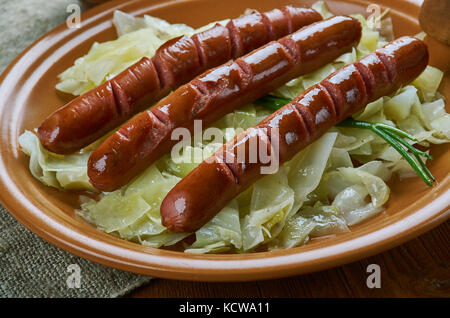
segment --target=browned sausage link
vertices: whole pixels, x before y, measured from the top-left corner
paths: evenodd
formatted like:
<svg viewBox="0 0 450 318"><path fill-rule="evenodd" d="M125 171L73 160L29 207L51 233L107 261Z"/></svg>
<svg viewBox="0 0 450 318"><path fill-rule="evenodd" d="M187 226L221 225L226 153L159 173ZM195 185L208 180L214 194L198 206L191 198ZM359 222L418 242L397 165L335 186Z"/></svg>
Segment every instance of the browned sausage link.
<svg viewBox="0 0 450 318"><path fill-rule="evenodd" d="M208 30L196 34L191 37L183 36L168 41L159 48L152 59L144 58L106 83L76 98L49 116L41 125L38 130L38 135L45 148L53 152L66 154L76 151L90 144L128 119L133 115L150 106L169 92L205 70L222 64L234 57L240 56L270 41L286 35L292 30L296 30L305 25L321 20L321 16L315 10L288 6L281 9L287 14L278 14L281 10L275 9L266 13L254 12L250 14L230 21L233 27L229 29L218 24ZM232 45L240 49L232 54ZM115 102L111 103L111 97Z"/></svg>
<svg viewBox="0 0 450 318"><path fill-rule="evenodd" d="M288 161L300 150L322 135L329 128L348 116L364 107L369 102L376 100L382 92L388 94L395 92L397 88L410 82L424 70L428 62L428 52L425 43L417 39L409 37L403 37L380 49L356 63L344 67L332 74L320 83L313 86L286 105L265 119L255 127L244 132L226 144L184 178L168 193L161 206L162 224L172 231L192 232L198 229L217 214L232 199L262 176L259 168L265 165L259 157L259 162L248 164L251 154L246 146L246 156L242 162L237 159L234 151L243 141L258 137L264 149L271 148L271 152L279 149L280 163ZM274 147L274 133L278 133L279 147ZM364 66L364 75L358 70L360 65ZM386 69L390 71L391 77L386 77ZM385 67L380 67L380 59ZM217 204L212 200L218 199ZM231 154L226 158L224 154ZM227 177L231 173L233 177Z"/></svg>
<svg viewBox="0 0 450 318"><path fill-rule="evenodd" d="M243 57L206 72L180 88L159 102L155 107L137 116L122 126L119 131L108 138L91 154L88 164L88 173L91 183L97 188L103 191L111 191L124 185L151 163L170 149L178 141L169 139L175 127L184 127L192 130L194 119L201 119L203 126L209 125L224 115L239 107L249 103L282 85L289 80L310 71L314 65L318 67L330 62L342 54L351 50L359 41L361 34L361 26L357 20L349 17L337 16L306 27L276 42L272 42L254 51ZM153 124L142 124L142 122L156 119L164 124L165 130L160 133L164 135L155 137L152 131L148 131L148 138L139 139L145 132L141 126L152 128ZM310 46L314 49L315 57L306 54ZM128 140L121 137L121 131L127 131ZM303 56L308 56L307 62L302 63ZM329 39L337 43L330 46ZM291 38L298 38L297 43ZM318 30L312 33L310 29ZM289 48L283 44L289 43ZM150 112L155 116L148 116ZM317 40L312 41L311 37Z"/></svg>
<svg viewBox="0 0 450 318"><path fill-rule="evenodd" d="M160 92L158 76L151 60L146 57L139 61L112 79L76 98L49 116L38 128L38 135L43 146L49 150L58 153L70 153L88 145L121 123L133 113L133 109L152 102L153 96L145 95L150 89L154 92Z"/></svg>
<svg viewBox="0 0 450 318"><path fill-rule="evenodd" d="M407 83L412 75L415 77L419 76L428 63L428 51L424 51L423 44L424 43L412 37L403 37L386 45L382 48L376 51L377 56L379 57L386 67L390 81L398 89L405 83ZM426 58L418 60L413 58L418 54L426 55Z"/></svg>

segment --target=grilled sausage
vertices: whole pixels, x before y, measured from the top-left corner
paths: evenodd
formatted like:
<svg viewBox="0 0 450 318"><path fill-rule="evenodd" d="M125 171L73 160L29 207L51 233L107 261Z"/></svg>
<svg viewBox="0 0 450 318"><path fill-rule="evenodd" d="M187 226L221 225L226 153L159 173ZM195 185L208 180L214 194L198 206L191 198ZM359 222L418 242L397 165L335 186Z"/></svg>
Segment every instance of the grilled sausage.
<svg viewBox="0 0 450 318"><path fill-rule="evenodd" d="M342 54L351 50L359 41L361 34L361 26L356 19L343 16L337 16L329 19L317 22L279 40L270 43L238 59L206 72L178 89L162 100L154 107L138 115L125 124L107 139L91 154L88 164L88 175L92 184L101 191L112 191L126 184L158 158L170 150L177 141L170 138L173 130L179 126L193 130L194 119L202 120L204 126L209 125L224 115L239 107L249 103L275 89L291 79L307 73L332 61Z"/></svg>
<svg viewBox="0 0 450 318"><path fill-rule="evenodd" d="M172 231L192 232L198 229L216 215L227 203L257 180L262 177L260 168L267 165L260 160L249 164L249 149L245 146L247 156L242 161L237 160L236 149L255 137L263 149L279 150L279 159L281 163L288 161L299 151L321 136L329 128L383 95L392 93L418 76L425 68L428 62L428 53L426 45L420 40L409 37L402 37L353 64L345 66L310 88L283 107L269 116L256 126L242 133L226 144L179 182L167 195L161 205L162 224ZM272 147L271 143L276 136L279 147Z"/></svg>
<svg viewBox="0 0 450 318"><path fill-rule="evenodd" d="M169 40L158 49L151 60L145 57L112 79L76 98L49 116L38 129L38 135L43 146L52 152L66 154L79 150L93 142L125 121L135 114L149 107L172 90L206 70L243 55L262 45L286 35L307 25L322 19L319 13L312 9L286 6L264 13L255 12L232 20L225 26L218 24L208 30L196 34L191 37L182 36Z"/></svg>

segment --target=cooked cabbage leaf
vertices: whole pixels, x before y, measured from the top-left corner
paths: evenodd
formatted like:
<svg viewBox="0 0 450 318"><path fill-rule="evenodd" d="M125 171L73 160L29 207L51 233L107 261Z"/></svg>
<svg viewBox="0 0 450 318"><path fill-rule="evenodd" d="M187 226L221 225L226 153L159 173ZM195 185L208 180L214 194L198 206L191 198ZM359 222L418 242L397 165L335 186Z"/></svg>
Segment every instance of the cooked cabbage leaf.
<svg viewBox="0 0 450 318"><path fill-rule="evenodd" d="M196 240L189 248L185 249L185 252L196 253L213 253L222 252L230 249L232 244L237 249L242 249L242 237L239 216L239 209L237 201L233 200L219 213L210 221L195 233Z"/></svg>
<svg viewBox="0 0 450 318"><path fill-rule="evenodd" d="M152 57L157 49L166 41L179 35L191 34L194 30L189 26L182 24L171 24L164 20L146 15L142 18L137 18L119 11L115 11L113 21L119 36L117 39L101 43L95 42L86 55L79 58L75 61L73 66L69 68L59 75L60 82L55 86L58 90L75 95L79 95L99 85L105 81L113 77L145 56Z"/></svg>
<svg viewBox="0 0 450 318"><path fill-rule="evenodd" d="M41 144L37 135L30 131L25 131L19 138L19 144L23 152L30 157L29 164L30 171L34 177L46 185L57 188L62 188L70 190L83 189L96 191L94 187L89 183L87 173L87 161L90 153L75 154L71 155L62 155L54 154L45 150Z"/></svg>

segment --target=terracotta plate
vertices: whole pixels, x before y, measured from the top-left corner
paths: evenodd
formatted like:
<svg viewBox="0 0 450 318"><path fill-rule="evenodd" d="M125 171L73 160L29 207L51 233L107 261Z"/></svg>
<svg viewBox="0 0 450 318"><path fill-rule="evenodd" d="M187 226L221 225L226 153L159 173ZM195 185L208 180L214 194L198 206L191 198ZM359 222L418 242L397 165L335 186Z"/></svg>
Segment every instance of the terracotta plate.
<svg viewBox="0 0 450 318"><path fill-rule="evenodd" d="M125 2L117 0L100 5L82 15L81 29L69 29L63 24L42 37L16 58L1 76L0 97L0 199L9 212L33 232L65 250L93 261L124 270L161 277L189 280L216 281L230 281L264 279L316 271L360 259L395 246L428 230L447 219L450 214L448 210L450 199L450 148L445 145L431 148L435 159L430 165L432 173L440 181L434 188L428 188L418 177L402 182L395 180L391 182L393 192L385 212L370 220L352 228L350 233L341 234L334 238L314 240L304 246L282 251L237 255L193 255L141 246L103 233L75 215L74 211L79 205L79 194L59 192L42 185L32 177L28 170L28 158L18 150L18 136L26 129L37 127L44 118L67 100L67 96L58 95L55 89L58 74L73 64L74 60L87 52L94 41L107 41L116 37L111 21L114 9L118 9L137 15L148 13L175 23L181 22L197 27L212 21L240 15L247 7L264 10L290 3L311 5L314 1L235 0L219 1L196 0L182 1L133 1ZM417 21L419 7L416 1L372 1L385 7L390 5L396 36L417 34L420 30ZM450 101L450 87L449 74L450 48L428 39L431 56L431 64L444 70L447 74L440 90ZM347 1L328 1L332 11L338 14L364 13L369 2L351 0Z"/></svg>

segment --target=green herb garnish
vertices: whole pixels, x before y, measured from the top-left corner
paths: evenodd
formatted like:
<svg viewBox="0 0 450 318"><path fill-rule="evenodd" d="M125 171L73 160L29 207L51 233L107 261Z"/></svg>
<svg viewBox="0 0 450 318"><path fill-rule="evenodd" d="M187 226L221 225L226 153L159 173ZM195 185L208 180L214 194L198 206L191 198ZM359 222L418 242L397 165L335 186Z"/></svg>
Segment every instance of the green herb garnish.
<svg viewBox="0 0 450 318"><path fill-rule="evenodd" d="M425 157L431 160L434 158L425 152L419 150L414 147L405 140L403 138L416 142L418 141L415 137L397 128L385 124L368 122L355 120L351 118L348 118L336 125L343 127L366 129L370 130L382 138L404 157L405 159L428 186L431 186L435 179L422 160L421 157ZM290 102L289 99L271 95L267 95L255 101L254 104L260 105L275 111Z"/></svg>
<svg viewBox="0 0 450 318"><path fill-rule="evenodd" d="M272 110L275 111L287 104L291 101L290 99L286 98L279 97L272 95L267 95L255 101L254 104L260 105Z"/></svg>

